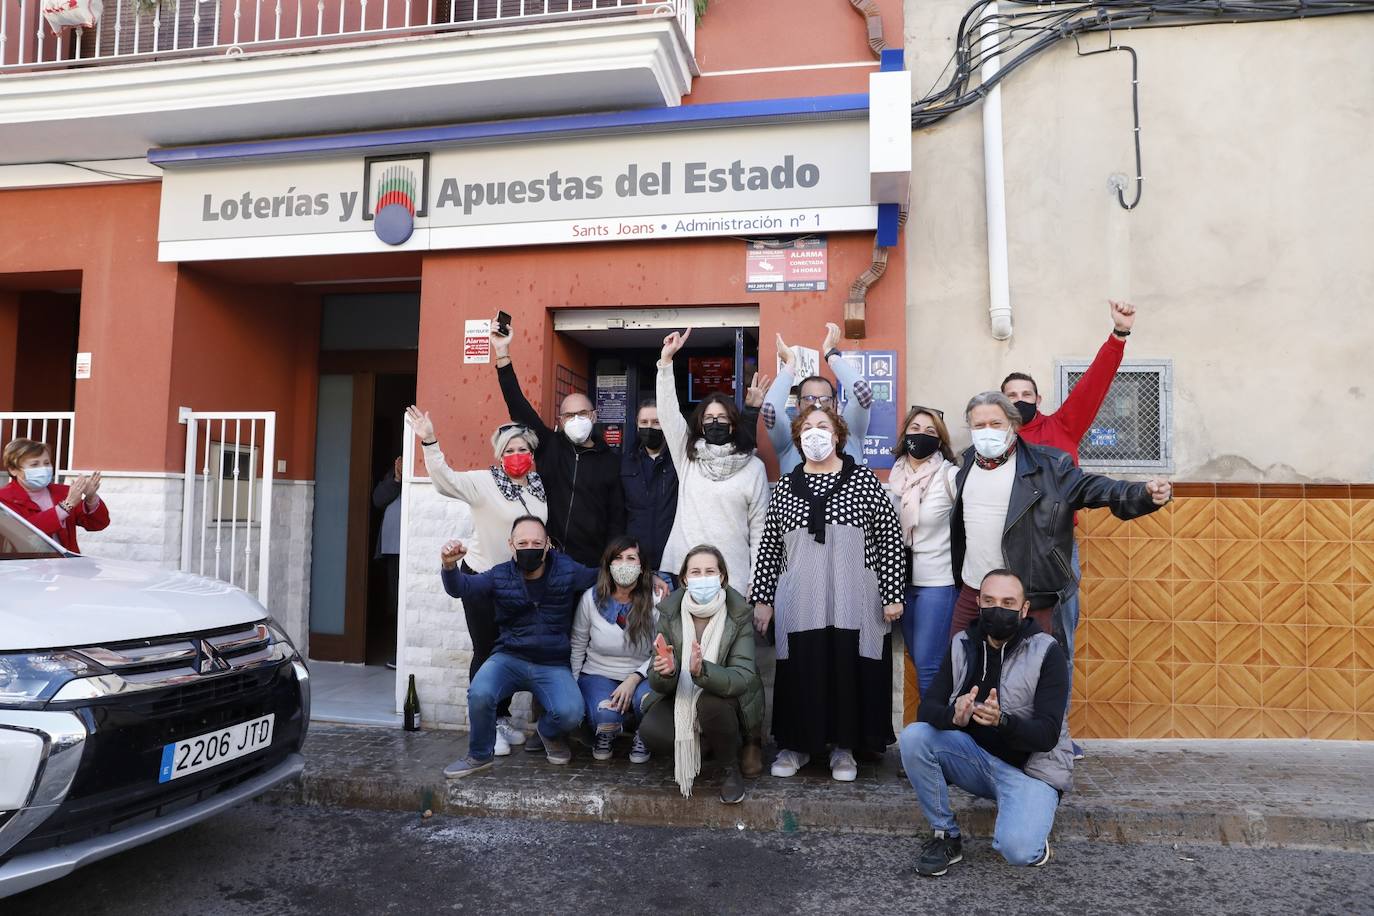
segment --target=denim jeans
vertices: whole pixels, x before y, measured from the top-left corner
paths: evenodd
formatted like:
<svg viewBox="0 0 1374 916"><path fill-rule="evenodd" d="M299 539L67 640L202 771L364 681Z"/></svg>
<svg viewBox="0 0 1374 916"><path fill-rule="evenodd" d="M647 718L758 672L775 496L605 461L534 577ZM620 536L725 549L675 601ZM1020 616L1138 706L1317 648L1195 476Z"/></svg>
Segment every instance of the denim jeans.
<svg viewBox="0 0 1374 916"><path fill-rule="evenodd" d="M1075 538L1071 556L1071 566L1073 574L1073 581L1059 605L1058 612L1060 625L1063 635L1061 645L1065 652L1068 668L1069 702L1071 706L1073 674L1073 660L1076 629L1079 623L1080 607L1079 579L1081 575L1078 545Z"/></svg>
<svg viewBox="0 0 1374 916"><path fill-rule="evenodd" d="M608 700L621 683L605 676L584 673L579 675L577 682L585 704L586 717L594 732L622 733L626 725L638 721L643 701L650 691L647 679L640 681L633 694L631 709L627 714L599 706L602 702Z"/></svg>
<svg viewBox="0 0 1374 916"><path fill-rule="evenodd" d="M1059 802L1057 791L1046 783L1028 775L982 749L967 732L958 729L941 730L920 721L904 728L898 741L906 773L915 791L924 814L933 829L957 834L958 828L951 810L947 784L953 784L979 797L993 799L997 809L993 846L1011 865L1025 866L1041 859Z"/></svg>
<svg viewBox="0 0 1374 916"><path fill-rule="evenodd" d="M496 712L499 702L522 690L530 691L545 710L537 722L538 733L548 738L559 738L576 728L584 718L582 697L567 665L539 665L498 650L485 661L468 688L468 706L470 731L469 756L482 762L493 758L496 733Z"/></svg>
<svg viewBox="0 0 1374 916"><path fill-rule="evenodd" d="M959 588L951 584L947 586L909 586L906 591L904 612L900 622L907 652L916 670L919 689L923 695L937 673L949 646L949 633Z"/></svg>

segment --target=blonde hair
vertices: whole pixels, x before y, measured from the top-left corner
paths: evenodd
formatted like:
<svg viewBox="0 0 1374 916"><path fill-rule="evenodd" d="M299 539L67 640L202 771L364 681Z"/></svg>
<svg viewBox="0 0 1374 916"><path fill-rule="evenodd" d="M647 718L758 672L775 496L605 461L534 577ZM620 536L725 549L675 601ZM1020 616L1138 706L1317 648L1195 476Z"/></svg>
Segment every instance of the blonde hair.
<svg viewBox="0 0 1374 916"><path fill-rule="evenodd" d="M491 440L495 458L499 463L505 449L512 440L518 438L523 440L528 446L532 453L538 448L538 436L532 429L518 424L508 424L500 428L492 435Z"/></svg>
<svg viewBox="0 0 1374 916"><path fill-rule="evenodd" d="M51 452L48 446L44 443L25 438L18 438L7 444L3 450L3 463L6 470L12 473L18 470L21 461L40 455L47 455L51 462Z"/></svg>

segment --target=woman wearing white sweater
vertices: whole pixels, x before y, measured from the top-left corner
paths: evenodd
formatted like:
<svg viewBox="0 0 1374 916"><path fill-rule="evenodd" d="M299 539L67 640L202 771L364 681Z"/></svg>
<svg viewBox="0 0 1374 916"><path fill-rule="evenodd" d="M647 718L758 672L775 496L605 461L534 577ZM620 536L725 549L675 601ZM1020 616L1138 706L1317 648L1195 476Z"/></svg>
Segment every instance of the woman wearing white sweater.
<svg viewBox="0 0 1374 916"><path fill-rule="evenodd" d="M439 494L465 502L470 507L475 533L462 564L464 575L475 575L512 559L508 540L514 520L528 514L547 521L548 511L543 483L534 467L533 453L539 442L536 433L523 425L511 423L500 426L491 439L496 463L481 470L455 471L446 462L428 413L412 405L407 411L407 420L421 441L427 473ZM468 674L470 682L492 651L498 634L492 601L468 597L462 604L473 649ZM525 744L526 736L511 723L509 698L499 705L495 754L502 757L511 753L511 746Z"/></svg>
<svg viewBox="0 0 1374 916"><path fill-rule="evenodd" d="M665 337L658 368L656 385L659 420L679 478L677 511L660 566L670 571L679 568L692 546L709 543L721 551L731 571L740 570L739 582L746 595L751 584L754 556L762 535L768 503L767 473L761 460L753 455L754 431L745 429L735 402L721 393L708 396L699 403L688 421L681 413L673 371L673 358L690 336L691 329Z"/></svg>
<svg viewBox="0 0 1374 916"><path fill-rule="evenodd" d="M594 730L593 756L598 760L611 760L613 742L630 723L637 723L642 702L650 690L647 677L656 626L654 572L643 565L639 541L626 535L614 538L602 556L597 584L585 592L576 611L571 636L571 669L585 700L587 720ZM648 761L650 754L636 732L630 753L630 761L639 765Z"/></svg>

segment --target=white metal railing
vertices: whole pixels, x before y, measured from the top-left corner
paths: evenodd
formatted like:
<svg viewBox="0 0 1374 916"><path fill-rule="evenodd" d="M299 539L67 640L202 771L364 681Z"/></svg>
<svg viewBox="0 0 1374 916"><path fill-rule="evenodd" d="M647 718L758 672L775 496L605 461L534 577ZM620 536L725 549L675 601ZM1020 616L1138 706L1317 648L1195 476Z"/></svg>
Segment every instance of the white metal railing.
<svg viewBox="0 0 1374 916"><path fill-rule="evenodd" d="M333 44L447 31L629 16L672 17L678 22L689 50L693 47L695 19L694 0L159 0L107 0L94 29L68 28L54 35L39 11L45 0L0 0L0 72L77 66L185 56L233 55L277 48Z"/></svg>
<svg viewBox="0 0 1374 916"><path fill-rule="evenodd" d="M197 412L183 408L179 418L187 427L182 522L181 569L254 591L260 603L268 604L275 436L275 412ZM257 551L253 549L255 528L258 534Z"/></svg>
<svg viewBox="0 0 1374 916"><path fill-rule="evenodd" d="M73 468L75 413L71 412L0 412L0 448L17 438L27 438L47 444L52 454L55 475L60 475Z"/></svg>

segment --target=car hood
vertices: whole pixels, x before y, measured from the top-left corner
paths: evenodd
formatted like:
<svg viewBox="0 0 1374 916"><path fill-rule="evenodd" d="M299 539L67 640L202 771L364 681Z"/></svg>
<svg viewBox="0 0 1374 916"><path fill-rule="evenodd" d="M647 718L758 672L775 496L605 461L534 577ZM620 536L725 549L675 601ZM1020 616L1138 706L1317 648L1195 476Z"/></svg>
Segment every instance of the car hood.
<svg viewBox="0 0 1374 916"><path fill-rule="evenodd" d="M222 582L142 564L77 556L58 559L0 561L0 651L73 647L179 634L258 621L267 616L265 609L246 592Z"/></svg>

